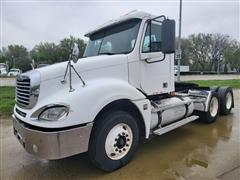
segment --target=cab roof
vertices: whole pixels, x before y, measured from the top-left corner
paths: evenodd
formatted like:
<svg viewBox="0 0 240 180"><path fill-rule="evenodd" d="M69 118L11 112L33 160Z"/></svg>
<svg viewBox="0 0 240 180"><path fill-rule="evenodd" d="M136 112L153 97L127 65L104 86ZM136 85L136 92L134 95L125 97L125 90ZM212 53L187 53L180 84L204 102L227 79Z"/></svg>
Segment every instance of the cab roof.
<svg viewBox="0 0 240 180"><path fill-rule="evenodd" d="M93 34L96 33L96 32L106 28L114 25L131 19L138 19L151 18L155 17L154 15L141 11L133 10L135 11L132 11L124 15L119 17L119 18L112 20L111 20L107 22L102 25L99 26L92 30L88 31L85 35L87 37L88 37Z"/></svg>

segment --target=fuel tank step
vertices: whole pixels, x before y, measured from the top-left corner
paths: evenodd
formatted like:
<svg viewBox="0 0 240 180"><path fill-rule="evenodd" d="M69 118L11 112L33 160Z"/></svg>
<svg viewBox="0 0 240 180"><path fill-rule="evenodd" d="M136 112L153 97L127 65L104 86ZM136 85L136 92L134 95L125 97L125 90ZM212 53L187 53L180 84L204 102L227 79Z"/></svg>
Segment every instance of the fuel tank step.
<svg viewBox="0 0 240 180"><path fill-rule="evenodd" d="M153 131L153 134L157 135L161 135L170 131L186 124L195 120L199 118L199 116L193 115L192 116L185 118L176 122L171 124L164 127L162 127Z"/></svg>

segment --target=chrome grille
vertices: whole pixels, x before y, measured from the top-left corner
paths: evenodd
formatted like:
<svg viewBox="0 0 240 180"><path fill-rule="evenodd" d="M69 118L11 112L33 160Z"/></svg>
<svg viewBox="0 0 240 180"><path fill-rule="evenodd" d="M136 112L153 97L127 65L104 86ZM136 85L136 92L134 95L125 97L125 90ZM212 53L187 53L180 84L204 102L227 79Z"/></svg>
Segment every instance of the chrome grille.
<svg viewBox="0 0 240 180"><path fill-rule="evenodd" d="M30 89L31 91L30 83L30 79L27 77L20 76L22 77L17 77L16 86L16 99L17 103L22 105L24 106L28 106L30 102Z"/></svg>
<svg viewBox="0 0 240 180"><path fill-rule="evenodd" d="M16 102L18 106L29 109L35 106L37 102L39 94L40 88L40 73L37 71L29 71L29 72L19 75L16 78Z"/></svg>

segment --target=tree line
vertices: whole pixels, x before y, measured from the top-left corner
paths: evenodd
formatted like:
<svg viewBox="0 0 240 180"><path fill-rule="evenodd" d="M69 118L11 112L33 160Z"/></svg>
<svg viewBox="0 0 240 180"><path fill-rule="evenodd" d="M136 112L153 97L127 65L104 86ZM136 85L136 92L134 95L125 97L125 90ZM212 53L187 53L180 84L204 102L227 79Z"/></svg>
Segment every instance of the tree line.
<svg viewBox="0 0 240 180"><path fill-rule="evenodd" d="M240 45L239 41L232 39L227 35L219 34L206 34L201 33L195 34L189 36L181 40L182 48L182 56L181 65L189 65L191 71L203 71L216 72L221 73L219 72L235 71L240 72Z"/></svg>
<svg viewBox="0 0 240 180"><path fill-rule="evenodd" d="M32 69L31 65L33 58L36 65L41 64L52 64L68 60L69 55L71 52L72 47L73 43L77 43L80 51L79 55L80 59L83 55L86 45L82 39L73 37L74 36L70 36L70 37L62 39L59 43L60 44L57 44L50 42L41 43L35 46L32 50L28 51L28 49L22 45L10 45L6 48L2 48L0 51L0 62L4 63L8 62L9 68L15 67L21 69L23 72Z"/></svg>
<svg viewBox="0 0 240 180"><path fill-rule="evenodd" d="M232 39L227 35L219 34L206 34L201 33L197 34L194 34L182 39L181 44L182 54L181 65L189 65L191 71L201 71L224 72L229 70L240 72L240 45L239 41ZM73 43L77 43L80 50L80 58L83 55L86 45L82 39L71 36L63 39L58 44L47 42L38 44L30 51L25 47L21 45L10 45L6 48L2 48L0 51L0 62L7 62L10 68L14 67L19 68L24 71L31 69L31 63L33 58L36 64L51 64L67 60Z"/></svg>

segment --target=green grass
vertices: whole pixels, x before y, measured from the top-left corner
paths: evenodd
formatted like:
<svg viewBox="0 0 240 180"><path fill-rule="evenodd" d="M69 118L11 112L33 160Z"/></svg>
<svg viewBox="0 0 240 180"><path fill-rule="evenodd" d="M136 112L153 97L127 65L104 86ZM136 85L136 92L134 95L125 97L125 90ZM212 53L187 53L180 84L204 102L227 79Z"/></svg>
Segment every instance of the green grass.
<svg viewBox="0 0 240 180"><path fill-rule="evenodd" d="M6 117L4 116L10 116L12 113L15 102L15 87L0 87L0 116Z"/></svg>
<svg viewBox="0 0 240 180"><path fill-rule="evenodd" d="M200 86L208 87L211 86L227 86L231 87L235 89L240 89L240 79L231 79L227 80L194 80L188 81L186 82L190 82L198 84Z"/></svg>

